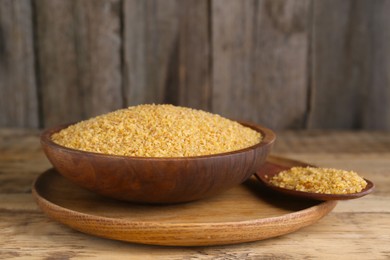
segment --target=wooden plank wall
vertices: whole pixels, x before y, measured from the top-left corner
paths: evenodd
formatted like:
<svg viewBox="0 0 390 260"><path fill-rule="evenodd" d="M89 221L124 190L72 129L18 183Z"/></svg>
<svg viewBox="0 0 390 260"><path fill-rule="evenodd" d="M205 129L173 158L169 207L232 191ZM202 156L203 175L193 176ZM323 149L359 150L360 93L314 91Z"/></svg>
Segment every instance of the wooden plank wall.
<svg viewBox="0 0 390 260"><path fill-rule="evenodd" d="M34 40L32 18L32 9L31 2L25 1L0 0L0 126L16 126L39 127L38 94L35 65Z"/></svg>
<svg viewBox="0 0 390 260"><path fill-rule="evenodd" d="M314 128L331 129L367 129L390 130L390 4L390 0L367 1L363 0L242 0L68 0L0 0L0 127L46 127L61 123L76 121L127 106L145 103L169 103L207 110L228 117L254 121L277 130Z"/></svg>

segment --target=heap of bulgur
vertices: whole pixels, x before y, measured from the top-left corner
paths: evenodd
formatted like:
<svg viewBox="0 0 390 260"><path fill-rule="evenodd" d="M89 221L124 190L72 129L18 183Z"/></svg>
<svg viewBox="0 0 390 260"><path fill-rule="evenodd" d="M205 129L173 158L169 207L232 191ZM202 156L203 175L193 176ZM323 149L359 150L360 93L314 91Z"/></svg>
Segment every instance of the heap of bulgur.
<svg viewBox="0 0 390 260"><path fill-rule="evenodd" d="M261 133L218 115L203 111L189 108L170 105L157 105L151 104L130 107L95 117L70 126L52 135L52 140L59 145L79 150L114 155L149 157L183 157L215 154L238 150L257 144L261 141Z"/></svg>
<svg viewBox="0 0 390 260"><path fill-rule="evenodd" d="M281 172L271 178L270 183L276 186L293 190L308 192L331 194L346 194L361 192L367 185L366 181L355 172L343 170L328 168L302 167L294 167L292 168Z"/></svg>

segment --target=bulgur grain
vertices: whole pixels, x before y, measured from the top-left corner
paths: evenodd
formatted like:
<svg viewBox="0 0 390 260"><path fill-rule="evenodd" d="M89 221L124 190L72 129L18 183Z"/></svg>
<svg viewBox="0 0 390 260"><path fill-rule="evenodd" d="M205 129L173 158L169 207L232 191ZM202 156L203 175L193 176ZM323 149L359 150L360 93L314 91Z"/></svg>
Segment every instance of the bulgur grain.
<svg viewBox="0 0 390 260"><path fill-rule="evenodd" d="M274 176L270 179L270 183L276 186L293 190L308 192L331 194L346 194L359 192L363 190L367 185L366 181L355 172L351 171L341 170L329 168L301 167L294 167L288 170L283 171Z"/></svg>
<svg viewBox="0 0 390 260"><path fill-rule="evenodd" d="M215 154L238 150L257 144L261 141L261 133L215 114L189 108L170 105L152 105L141 105L122 109L86 120L70 126L52 135L52 140L59 145L79 150L115 155L150 157L183 157Z"/></svg>

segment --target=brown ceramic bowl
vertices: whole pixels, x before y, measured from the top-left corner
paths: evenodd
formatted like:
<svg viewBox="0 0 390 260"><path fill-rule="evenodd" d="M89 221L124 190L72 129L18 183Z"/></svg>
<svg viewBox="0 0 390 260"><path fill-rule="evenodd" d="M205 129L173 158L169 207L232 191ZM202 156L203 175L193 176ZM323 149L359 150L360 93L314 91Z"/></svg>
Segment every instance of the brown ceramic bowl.
<svg viewBox="0 0 390 260"><path fill-rule="evenodd" d="M67 126L58 126L45 130L41 136L41 143L45 154L60 174L76 184L82 187L107 197L134 202L153 203L173 203L193 201L219 193L243 182L256 172L265 161L270 151L276 137L271 130L258 125L243 123L242 124L262 133L263 139L260 143L245 149L231 152L204 156L162 158L119 156L102 154L71 149L58 145L51 140L52 134L61 130Z"/></svg>

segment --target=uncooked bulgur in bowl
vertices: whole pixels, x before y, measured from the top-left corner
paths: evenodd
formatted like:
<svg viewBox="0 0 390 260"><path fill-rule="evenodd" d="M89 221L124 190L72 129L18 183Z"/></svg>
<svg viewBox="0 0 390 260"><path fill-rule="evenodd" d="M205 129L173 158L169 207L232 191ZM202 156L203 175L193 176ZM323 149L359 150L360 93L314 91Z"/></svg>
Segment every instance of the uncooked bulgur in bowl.
<svg viewBox="0 0 390 260"><path fill-rule="evenodd" d="M214 195L241 183L248 179L265 161L272 147L276 137L272 130L256 124L233 121L214 114L199 110L169 105L140 105L115 111L73 124L53 127L44 131L41 136L41 144L46 155L58 172L75 184L104 196L126 201L163 204L193 201Z"/></svg>

